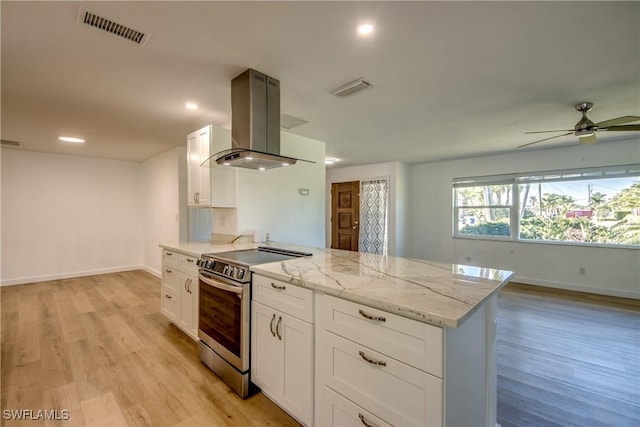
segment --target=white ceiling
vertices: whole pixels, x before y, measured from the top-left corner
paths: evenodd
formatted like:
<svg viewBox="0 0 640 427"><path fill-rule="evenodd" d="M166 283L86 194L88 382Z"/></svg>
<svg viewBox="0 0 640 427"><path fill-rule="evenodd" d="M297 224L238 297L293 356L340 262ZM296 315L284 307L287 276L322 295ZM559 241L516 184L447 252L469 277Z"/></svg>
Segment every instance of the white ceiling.
<svg viewBox="0 0 640 427"><path fill-rule="evenodd" d="M19 140L23 149L142 161L174 146L185 145L186 134L206 124L230 126L230 79L251 67L281 80L281 111L311 121L291 132L327 142L327 155L343 159L342 165L399 160L412 163L512 151L517 146L540 138L524 131L572 128L580 117L572 105L585 99L596 104L589 116L594 122L625 115L640 115L640 2L338 2L1 2L2 139ZM144 47L77 23L79 5L95 13L152 34ZM360 76L372 81L374 87L342 100L331 95L331 90ZM367 20L377 27L372 37L357 37L355 26ZM573 134L531 147L540 148L577 143ZM600 144L639 136L631 133L601 134ZM84 145L63 144L56 139L62 133L87 139ZM183 108L186 101L197 101L201 108L194 112Z"/></svg>

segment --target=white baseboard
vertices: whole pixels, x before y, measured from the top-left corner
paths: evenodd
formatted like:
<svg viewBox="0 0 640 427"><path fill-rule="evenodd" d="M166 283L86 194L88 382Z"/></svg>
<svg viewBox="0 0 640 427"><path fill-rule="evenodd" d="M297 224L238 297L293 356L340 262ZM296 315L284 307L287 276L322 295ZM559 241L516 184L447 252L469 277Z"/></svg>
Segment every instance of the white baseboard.
<svg viewBox="0 0 640 427"><path fill-rule="evenodd" d="M153 272L141 265L132 265L128 266L122 266L109 268L66 273L50 275L26 277L4 280L0 281L0 286L7 286L41 282L46 281L65 279L113 273L143 269L155 275Z"/></svg>
<svg viewBox="0 0 640 427"><path fill-rule="evenodd" d="M161 278L161 272L150 267L146 266L142 266L142 269L147 272L158 278Z"/></svg>
<svg viewBox="0 0 640 427"><path fill-rule="evenodd" d="M512 281L518 283L542 286L559 289L575 291L610 296L635 299L640 299L640 292L636 292L627 290L595 288L569 283L556 282L524 277L516 275Z"/></svg>

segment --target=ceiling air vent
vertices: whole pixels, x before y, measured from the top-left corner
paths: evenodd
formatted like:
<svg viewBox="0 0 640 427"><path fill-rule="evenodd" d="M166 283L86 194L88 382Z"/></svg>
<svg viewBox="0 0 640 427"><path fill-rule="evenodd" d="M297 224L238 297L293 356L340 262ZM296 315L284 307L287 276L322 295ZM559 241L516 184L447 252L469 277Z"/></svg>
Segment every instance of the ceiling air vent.
<svg viewBox="0 0 640 427"><path fill-rule="evenodd" d="M16 147L20 145L20 142L16 141L10 140L1 139L0 142L2 146L12 146Z"/></svg>
<svg viewBox="0 0 640 427"><path fill-rule="evenodd" d="M338 97L345 97L349 95L353 94L369 87L374 86L369 82L361 78L360 78L333 90L332 94Z"/></svg>
<svg viewBox="0 0 640 427"><path fill-rule="evenodd" d="M120 23L114 21L108 18L97 15L80 7L78 18L78 22L106 32L115 36L126 39L143 47L147 42L150 36L149 34Z"/></svg>

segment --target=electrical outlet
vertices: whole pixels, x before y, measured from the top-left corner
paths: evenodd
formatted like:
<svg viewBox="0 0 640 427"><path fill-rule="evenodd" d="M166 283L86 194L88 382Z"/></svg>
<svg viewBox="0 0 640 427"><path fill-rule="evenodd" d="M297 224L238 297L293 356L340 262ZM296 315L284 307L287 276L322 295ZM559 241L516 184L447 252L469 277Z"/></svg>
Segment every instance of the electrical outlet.
<svg viewBox="0 0 640 427"><path fill-rule="evenodd" d="M586 273L586 268L584 267L579 267L579 274L581 275L585 275Z"/></svg>

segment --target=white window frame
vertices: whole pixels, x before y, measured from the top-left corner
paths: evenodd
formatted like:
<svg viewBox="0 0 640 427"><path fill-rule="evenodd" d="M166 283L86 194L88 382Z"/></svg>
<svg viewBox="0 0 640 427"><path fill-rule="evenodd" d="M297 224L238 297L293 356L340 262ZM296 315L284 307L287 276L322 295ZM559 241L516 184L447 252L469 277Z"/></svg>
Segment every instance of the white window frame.
<svg viewBox="0 0 640 427"><path fill-rule="evenodd" d="M456 184L454 179L453 196L453 200L454 220L452 225L453 227L453 237L469 239L478 239L483 240L485 239L511 241L514 239L513 216L514 212L515 190L516 185L511 182L500 180L485 182L464 183ZM458 221L460 209L510 209L510 236L474 235L460 233L458 229ZM511 185L511 194L510 199L513 203L510 205L472 205L466 206L462 205L458 206L457 199L456 189L461 188L478 187L491 186L493 185Z"/></svg>
<svg viewBox="0 0 640 427"><path fill-rule="evenodd" d="M588 246L631 249L640 249L640 245L629 245L610 243L578 242L572 241L526 239L520 239L520 220L519 215L521 208L519 189L521 184L564 182L575 180L580 180L631 177L640 177L640 164L633 164L602 167L508 174L488 176L454 178L452 187L453 199L452 238L460 239L502 241L525 243L577 246ZM485 209L510 208L510 236L474 235L459 233L458 228L459 210L464 208ZM458 206L456 189L461 188L488 186L492 185L511 185L511 205L489 205Z"/></svg>

